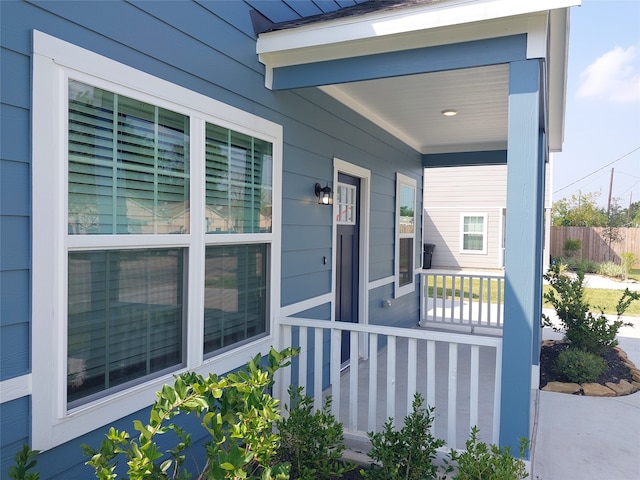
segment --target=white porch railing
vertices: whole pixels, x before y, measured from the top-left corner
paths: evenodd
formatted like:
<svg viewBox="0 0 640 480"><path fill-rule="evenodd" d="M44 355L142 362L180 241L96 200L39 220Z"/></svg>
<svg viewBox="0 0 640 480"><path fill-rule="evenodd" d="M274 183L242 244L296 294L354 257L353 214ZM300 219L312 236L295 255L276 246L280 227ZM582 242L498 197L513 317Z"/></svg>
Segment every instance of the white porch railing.
<svg viewBox="0 0 640 480"><path fill-rule="evenodd" d="M392 416L396 425L401 427L405 416L410 412L414 392L420 392L425 399L425 406L435 406L434 436L445 439L448 448L462 448L472 426L477 425L484 441L497 443L499 433L502 339L498 337L491 337L409 328L387 327L286 317L280 319L282 346L290 345L300 347L300 355L294 359L291 367L278 372L275 394L288 403L287 388L291 384L303 386L306 394L313 396L315 408L320 408L325 395L332 395L332 412L344 426L345 438L366 438L366 432L379 431L386 420ZM343 331L351 331L349 342L350 358L346 366L341 364L341 339Z"/></svg>
<svg viewBox="0 0 640 480"><path fill-rule="evenodd" d="M425 326L435 326L457 328L463 327L465 331L474 332L478 327L496 330L502 330L503 323L504 275L481 272L451 272L435 271L423 271L422 275L421 316L420 325Z"/></svg>

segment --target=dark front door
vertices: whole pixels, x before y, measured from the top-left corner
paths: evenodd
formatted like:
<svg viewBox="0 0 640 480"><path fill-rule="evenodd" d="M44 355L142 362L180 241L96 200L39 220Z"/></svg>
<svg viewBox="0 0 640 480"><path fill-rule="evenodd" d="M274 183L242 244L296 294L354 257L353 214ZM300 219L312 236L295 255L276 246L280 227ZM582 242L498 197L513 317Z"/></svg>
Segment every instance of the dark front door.
<svg viewBox="0 0 640 480"><path fill-rule="evenodd" d="M336 269L336 308L335 317L337 321L358 323L359 262L359 195L360 179L349 175L339 173L337 186L334 198L338 205L337 214ZM349 359L349 347L350 335L347 331L342 333L342 341L341 358L342 364Z"/></svg>

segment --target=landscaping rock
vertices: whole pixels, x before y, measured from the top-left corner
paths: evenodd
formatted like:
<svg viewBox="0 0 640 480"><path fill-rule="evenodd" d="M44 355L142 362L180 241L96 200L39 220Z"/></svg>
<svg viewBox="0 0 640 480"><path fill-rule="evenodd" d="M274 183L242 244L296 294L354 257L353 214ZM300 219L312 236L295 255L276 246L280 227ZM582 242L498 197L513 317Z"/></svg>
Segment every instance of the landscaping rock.
<svg viewBox="0 0 640 480"><path fill-rule="evenodd" d="M625 380L621 380L619 383L607 382L605 385L612 390L618 395L630 395L633 391L633 385Z"/></svg>
<svg viewBox="0 0 640 480"><path fill-rule="evenodd" d="M609 397L613 397L618 396L616 392L610 388L604 385L597 383L587 383L582 385L582 389L585 396Z"/></svg>
<svg viewBox="0 0 640 480"><path fill-rule="evenodd" d="M553 381L555 382L550 382L545 385L542 389L543 391L547 391L561 393L575 394L581 390L581 386L576 383L569 383L559 382Z"/></svg>

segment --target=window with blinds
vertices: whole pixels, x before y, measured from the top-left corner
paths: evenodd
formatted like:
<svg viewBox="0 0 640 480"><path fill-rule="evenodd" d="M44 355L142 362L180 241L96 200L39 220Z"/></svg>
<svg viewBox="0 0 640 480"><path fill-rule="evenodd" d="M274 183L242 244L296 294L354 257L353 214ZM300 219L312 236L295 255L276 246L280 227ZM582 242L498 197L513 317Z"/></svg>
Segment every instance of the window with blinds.
<svg viewBox="0 0 640 480"><path fill-rule="evenodd" d="M205 278L204 353L208 354L228 347L266 332L267 286L267 274L266 267L267 247L263 243L254 245L218 245L206 247Z"/></svg>
<svg viewBox="0 0 640 480"><path fill-rule="evenodd" d="M185 365L186 328L204 328L204 355L211 356L267 334L268 308L267 270L269 242L258 243L246 238L229 243L216 233L257 234L272 233L273 147L270 142L198 119L205 133L204 158L190 158L190 116L74 80L68 80L68 236L74 240L68 252L67 405L72 408ZM190 181L205 186L204 198L194 199L205 216L205 228L198 226L200 238L195 238L190 225ZM187 285L204 282L204 305L199 313L186 307ZM141 249L139 240L128 245L123 239L136 235L163 236L161 240L149 240L155 246ZM189 272L189 261L206 265L199 278ZM98 242L86 240L99 235Z"/></svg>
<svg viewBox="0 0 640 480"><path fill-rule="evenodd" d="M68 136L68 159L69 171L68 222L69 234L143 234L188 233L189 212L189 117L146 103L76 81L69 80Z"/></svg>
<svg viewBox="0 0 640 480"><path fill-rule="evenodd" d="M184 254L182 249L145 249L141 250L126 250L75 252L69 253L68 278L68 343L67 401L70 407L90 400L93 394L125 386L142 377L157 374L182 363L184 295Z"/></svg>
<svg viewBox="0 0 640 480"><path fill-rule="evenodd" d="M272 200L272 144L216 125L206 124L206 221L208 233L250 233L271 232L272 224L271 214Z"/></svg>

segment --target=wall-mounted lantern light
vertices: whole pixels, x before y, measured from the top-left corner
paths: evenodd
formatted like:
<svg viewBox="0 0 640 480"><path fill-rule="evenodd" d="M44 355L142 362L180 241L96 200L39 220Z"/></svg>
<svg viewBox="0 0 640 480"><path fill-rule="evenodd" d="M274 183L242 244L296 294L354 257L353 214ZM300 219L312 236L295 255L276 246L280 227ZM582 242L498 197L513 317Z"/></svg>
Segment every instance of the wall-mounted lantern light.
<svg viewBox="0 0 640 480"><path fill-rule="evenodd" d="M315 194L318 199L318 203L322 205L331 205L331 189L328 185L323 188L319 183L315 183Z"/></svg>

